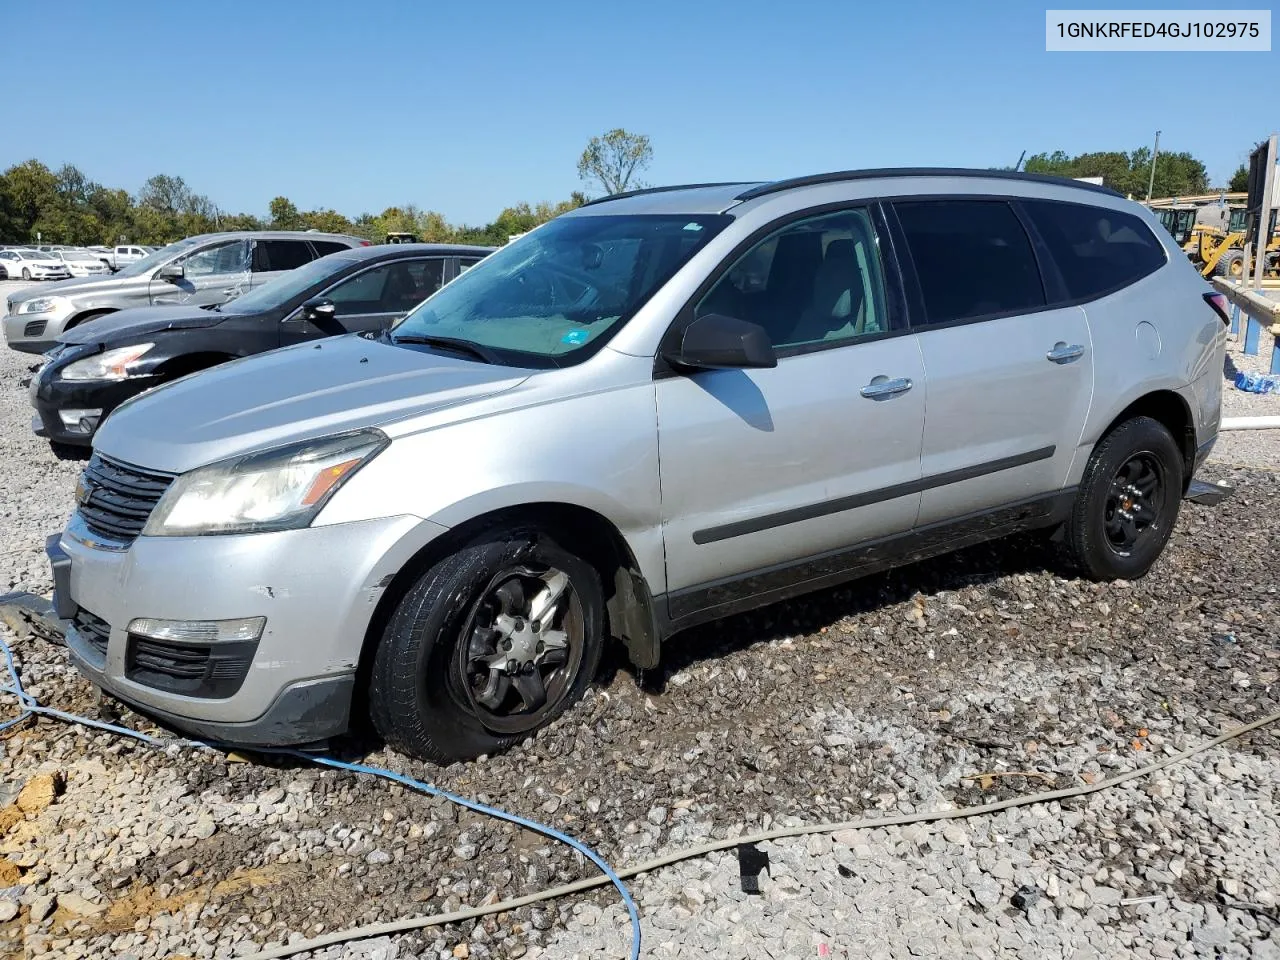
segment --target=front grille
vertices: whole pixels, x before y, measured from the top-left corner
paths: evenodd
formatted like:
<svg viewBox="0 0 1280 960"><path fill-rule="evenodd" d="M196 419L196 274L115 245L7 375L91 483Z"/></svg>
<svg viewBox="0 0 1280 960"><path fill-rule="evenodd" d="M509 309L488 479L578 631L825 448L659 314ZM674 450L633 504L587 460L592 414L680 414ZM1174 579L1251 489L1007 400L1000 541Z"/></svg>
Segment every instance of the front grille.
<svg viewBox="0 0 1280 960"><path fill-rule="evenodd" d="M232 696L242 685L256 651L257 641L240 641L211 644L181 644L130 634L126 651L126 677L132 681L170 692L196 697L221 698Z"/></svg>
<svg viewBox="0 0 1280 960"><path fill-rule="evenodd" d="M77 634L97 652L102 656L106 657L110 629L109 625L102 619L83 608L78 608L73 618L72 622Z"/></svg>
<svg viewBox="0 0 1280 960"><path fill-rule="evenodd" d="M43 334L47 326L47 320L38 320L34 321L30 321L25 325L23 330L24 336L31 337L39 336Z"/></svg>
<svg viewBox="0 0 1280 960"><path fill-rule="evenodd" d="M141 532L154 508L172 481L172 476L145 471L124 465L94 454L85 468L76 490L79 514L90 531L99 536L125 544L131 543Z"/></svg>

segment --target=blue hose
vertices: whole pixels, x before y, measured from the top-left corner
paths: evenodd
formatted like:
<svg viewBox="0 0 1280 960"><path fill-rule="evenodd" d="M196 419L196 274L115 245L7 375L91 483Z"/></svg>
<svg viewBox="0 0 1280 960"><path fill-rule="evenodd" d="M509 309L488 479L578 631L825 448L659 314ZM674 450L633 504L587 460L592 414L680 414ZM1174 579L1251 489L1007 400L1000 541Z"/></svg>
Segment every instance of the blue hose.
<svg viewBox="0 0 1280 960"><path fill-rule="evenodd" d="M641 926L637 907L627 887L600 855L580 841L554 828L449 792L408 776L383 768L348 762L291 749L262 749L258 752L291 756L319 765L388 780L433 797L439 797L464 808L522 827L567 845L594 863L618 891L628 911L632 929L631 960L638 960L641 946ZM0 643L11 682L0 686L0 693L16 696L21 709L17 717L0 723L0 733L32 716L46 716L132 738L152 746L163 748L176 745L193 748L217 750L218 746L200 741L159 738L121 726L95 720L41 705L23 689L8 643L0 636Z"/></svg>

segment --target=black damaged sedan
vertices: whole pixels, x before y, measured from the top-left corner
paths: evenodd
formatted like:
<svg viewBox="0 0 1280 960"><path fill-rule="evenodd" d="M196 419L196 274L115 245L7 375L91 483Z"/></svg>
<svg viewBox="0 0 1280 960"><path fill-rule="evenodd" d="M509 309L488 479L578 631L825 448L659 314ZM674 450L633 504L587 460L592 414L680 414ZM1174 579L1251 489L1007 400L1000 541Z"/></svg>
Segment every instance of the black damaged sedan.
<svg viewBox="0 0 1280 960"><path fill-rule="evenodd" d="M123 310L72 328L44 356L46 361L32 380L30 398L37 412L32 425L37 435L48 438L57 452L72 453L66 448L87 447L103 418L127 399L166 382L227 361L318 338L349 333L374 334L385 329L450 280L491 252L491 248L428 244L402 244L357 248L323 257L279 277L241 297L221 305L146 307Z"/></svg>

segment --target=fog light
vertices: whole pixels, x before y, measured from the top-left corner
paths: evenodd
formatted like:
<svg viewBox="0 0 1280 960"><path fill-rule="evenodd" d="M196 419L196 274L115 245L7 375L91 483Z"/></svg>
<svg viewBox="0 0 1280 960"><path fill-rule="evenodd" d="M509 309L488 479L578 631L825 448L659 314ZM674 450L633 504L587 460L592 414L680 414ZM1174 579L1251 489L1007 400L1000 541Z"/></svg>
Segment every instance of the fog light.
<svg viewBox="0 0 1280 960"><path fill-rule="evenodd" d="M77 429L82 426L82 422L88 420L95 421L102 416L102 408L95 409L64 409L58 411L60 418L67 429Z"/></svg>
<svg viewBox="0 0 1280 960"><path fill-rule="evenodd" d="M266 621L265 616L223 620L189 621L140 618L131 620L127 633L158 640L188 642L253 641L260 639Z"/></svg>

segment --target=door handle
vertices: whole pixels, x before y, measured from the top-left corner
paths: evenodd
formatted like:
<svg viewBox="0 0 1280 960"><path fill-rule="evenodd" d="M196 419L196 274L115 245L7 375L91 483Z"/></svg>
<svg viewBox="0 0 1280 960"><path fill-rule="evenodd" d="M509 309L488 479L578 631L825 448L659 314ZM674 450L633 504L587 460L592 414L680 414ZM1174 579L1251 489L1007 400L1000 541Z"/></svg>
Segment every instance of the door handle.
<svg viewBox="0 0 1280 960"><path fill-rule="evenodd" d="M883 379L877 378L859 390L862 397L872 399L881 399L891 397L909 391L913 385L911 378Z"/></svg>
<svg viewBox="0 0 1280 960"><path fill-rule="evenodd" d="M1055 363L1063 364L1077 359L1084 355L1084 346L1076 344L1067 344L1060 340L1046 355L1047 359Z"/></svg>

